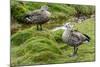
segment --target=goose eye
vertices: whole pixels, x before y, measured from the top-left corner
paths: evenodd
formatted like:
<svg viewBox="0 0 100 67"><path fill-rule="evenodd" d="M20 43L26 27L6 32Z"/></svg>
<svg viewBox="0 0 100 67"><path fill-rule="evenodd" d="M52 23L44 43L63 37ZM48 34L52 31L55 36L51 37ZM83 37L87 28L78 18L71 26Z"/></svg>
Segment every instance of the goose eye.
<svg viewBox="0 0 100 67"><path fill-rule="evenodd" d="M69 22L68 25L70 25Z"/></svg>
<svg viewBox="0 0 100 67"><path fill-rule="evenodd" d="M67 25L66 26L67 28Z"/></svg>

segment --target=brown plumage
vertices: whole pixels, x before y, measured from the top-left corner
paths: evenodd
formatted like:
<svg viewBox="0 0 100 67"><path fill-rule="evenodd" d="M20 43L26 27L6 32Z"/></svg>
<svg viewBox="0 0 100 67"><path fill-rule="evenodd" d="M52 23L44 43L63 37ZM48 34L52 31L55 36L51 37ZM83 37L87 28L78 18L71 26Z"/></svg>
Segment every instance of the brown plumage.
<svg viewBox="0 0 100 67"><path fill-rule="evenodd" d="M87 42L91 41L90 40L90 37L88 35L84 34L83 34L77 30L73 30L72 25L71 26L68 22L65 26L66 28L62 36L63 41L69 45L70 46L74 47L74 51L72 56L75 56L77 54L78 46L82 45L82 43Z"/></svg>
<svg viewBox="0 0 100 67"><path fill-rule="evenodd" d="M25 15L24 19L26 23L32 24L36 24L37 26L37 30L42 30L42 24L43 24L49 21L50 19L51 14L48 10L48 7L46 6L42 6L41 9L37 10L34 11ZM40 27L39 28L39 26L40 26Z"/></svg>

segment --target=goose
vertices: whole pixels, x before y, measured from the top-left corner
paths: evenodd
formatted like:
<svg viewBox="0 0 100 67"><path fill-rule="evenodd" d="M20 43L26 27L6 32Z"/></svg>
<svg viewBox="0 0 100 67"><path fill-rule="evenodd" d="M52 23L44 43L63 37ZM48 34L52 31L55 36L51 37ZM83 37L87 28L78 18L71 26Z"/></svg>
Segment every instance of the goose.
<svg viewBox="0 0 100 67"><path fill-rule="evenodd" d="M32 24L36 24L37 26L37 30L42 30L42 24L43 24L49 21L50 19L51 14L48 10L48 6L41 6L41 8L37 10L33 10L35 11L29 13L24 16L24 21L27 23Z"/></svg>
<svg viewBox="0 0 100 67"><path fill-rule="evenodd" d="M86 34L84 34L80 32L77 30L73 30L73 25L69 24L71 23L67 23L64 25L65 29L65 30L62 35L62 40L70 46L74 48L74 50L72 54L73 55L69 55L72 57L77 56L78 46L82 45L84 43L90 42L90 37Z"/></svg>

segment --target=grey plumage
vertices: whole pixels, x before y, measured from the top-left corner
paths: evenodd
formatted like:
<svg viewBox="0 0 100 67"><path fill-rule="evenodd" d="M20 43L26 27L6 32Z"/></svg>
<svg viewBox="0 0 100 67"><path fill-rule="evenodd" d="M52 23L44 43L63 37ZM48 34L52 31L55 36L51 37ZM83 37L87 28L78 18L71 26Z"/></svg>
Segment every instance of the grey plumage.
<svg viewBox="0 0 100 67"><path fill-rule="evenodd" d="M66 28L62 36L63 41L66 43L70 46L74 47L74 51L72 56L75 56L77 54L78 46L83 45L81 44L85 42L85 41L89 42L90 41L90 37L86 34L83 34L77 30L73 30L73 26L71 25L69 24L71 23L67 23L65 26Z"/></svg>
<svg viewBox="0 0 100 67"><path fill-rule="evenodd" d="M42 6L40 9L36 10L25 15L24 20L26 23L32 24L36 24L37 26L37 30L42 30L42 24L43 24L49 21L50 19L51 14L48 10L48 6ZM40 25L40 29L39 27Z"/></svg>

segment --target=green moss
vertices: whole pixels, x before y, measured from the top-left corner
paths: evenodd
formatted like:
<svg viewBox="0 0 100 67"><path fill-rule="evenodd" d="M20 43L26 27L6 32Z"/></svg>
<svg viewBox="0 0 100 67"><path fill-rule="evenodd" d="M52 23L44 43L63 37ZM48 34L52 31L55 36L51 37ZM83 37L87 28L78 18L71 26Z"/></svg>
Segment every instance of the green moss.
<svg viewBox="0 0 100 67"><path fill-rule="evenodd" d="M15 58L11 58L13 59L11 63L16 65L19 64L19 65L22 64L28 64L26 63L31 64L32 63L33 65L34 61L36 64L37 62L40 63L42 62L47 63L48 62L49 64L50 60L52 60L50 61L57 59L56 57L60 57L63 53L61 51L58 47L56 42L52 40L46 39L48 38L40 37L39 39L37 38L32 38L26 41L24 44L20 45L19 49L18 47L17 50L15 48L15 52L13 48L12 57L17 57L17 59Z"/></svg>
<svg viewBox="0 0 100 67"><path fill-rule="evenodd" d="M11 43L12 45L16 45L16 46L21 44L25 42L26 40L31 38L32 37L38 37L36 36L41 37L39 36L44 37L50 39L55 40L51 33L52 32L50 32L47 30L42 31L38 31L33 27L22 31L20 31L15 34L11 36Z"/></svg>
<svg viewBox="0 0 100 67"><path fill-rule="evenodd" d="M11 9L12 17L15 18L13 19L18 21L16 22L22 22L24 15L31 11L33 11L40 8L41 6L46 5L49 7L49 10L52 14L50 23L45 23L43 27L45 27L43 30L44 31L37 31L35 26L31 27L30 26L32 25L23 25L23 28L21 28L25 30L20 30L12 35L11 36L11 65L15 67L15 65L19 66L20 65L24 65L35 64L33 65L40 64L44 64L61 63L77 62L90 61L94 61L95 59L95 31L95 23L94 19L90 19L86 20L82 23L76 23L75 25L75 29L78 29L80 32L85 33L90 36L91 40L88 44L81 44L83 45L79 47L78 53L78 57L76 58L69 57L68 55L72 53L73 49L72 51L73 48L69 46L65 43L62 40L62 36L63 30L58 30L54 32L52 32L49 30L48 29L50 29L56 26L59 26L72 17L74 17L78 14L81 13L83 15L88 16L86 17L93 15L95 11L95 7L93 6L88 6L82 5L84 6L78 5L73 5L67 4L69 5L63 4L45 3L41 3L23 2L18 2L20 1L14 2L17 0L12 0L11 3ZM69 21L71 21L70 19Z"/></svg>
<svg viewBox="0 0 100 67"><path fill-rule="evenodd" d="M53 32L54 37L57 42L62 42L62 35L64 31L65 30L58 30Z"/></svg>
<svg viewBox="0 0 100 67"><path fill-rule="evenodd" d="M75 29L78 29L80 32L88 34L91 38L91 41L87 44L89 45L85 44L82 44L79 48L78 52L78 56L77 58L73 58L68 56L69 55L72 53L73 49L73 48L69 46L65 43L64 44L61 38L63 31L64 30L58 30L54 32L49 31L51 30L44 29L43 31L39 31L35 30L35 28L34 27L26 29L22 31L20 31L16 33L13 36L12 34L11 42L13 46L14 44L14 47L11 47L11 65L24 65L35 64L33 65L38 64L44 64L61 63L77 62L90 61L94 61L95 59L95 44L94 40L95 41L94 37L95 37L94 33L95 29L94 30L95 25L94 27L95 24L93 19L88 19L82 23L76 24L75 25ZM22 37L22 34L26 36Z"/></svg>
<svg viewBox="0 0 100 67"><path fill-rule="evenodd" d="M33 11L41 8L41 6L46 5L49 7L49 10L52 14L52 18L55 18L57 20L58 19L62 19L60 20L65 19L63 20L69 19L70 16L75 16L80 13L87 16L89 15L89 17L92 13L93 15L95 11L95 7L94 6L80 5L76 5L62 4L48 3L43 3L39 4L41 3L26 2L20 2L15 0L11 0L11 9L12 15L15 19L21 23L24 22L24 18L23 20L24 15L31 11ZM53 21L55 21L54 19Z"/></svg>
<svg viewBox="0 0 100 67"><path fill-rule="evenodd" d="M21 44L31 37L32 37L32 29L26 29L28 30L20 31L12 36L11 39L11 45L20 45Z"/></svg>

